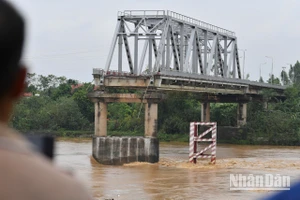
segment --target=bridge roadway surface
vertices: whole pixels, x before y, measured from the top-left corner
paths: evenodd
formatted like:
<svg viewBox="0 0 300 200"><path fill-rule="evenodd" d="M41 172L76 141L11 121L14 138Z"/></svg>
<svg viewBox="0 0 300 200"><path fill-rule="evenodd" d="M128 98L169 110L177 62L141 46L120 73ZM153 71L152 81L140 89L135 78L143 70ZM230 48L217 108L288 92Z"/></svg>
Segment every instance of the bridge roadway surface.
<svg viewBox="0 0 300 200"><path fill-rule="evenodd" d="M276 98L284 98L284 91L287 86L275 85L253 81L238 79L218 77L196 74L172 71L163 71L150 75L146 74L142 75L136 75L124 72L120 73L116 71L106 71L99 69L94 69L93 73L96 85L104 86L104 88L117 88L156 91L160 91L164 92L171 91L201 93L209 94L216 97L222 98L224 100L218 100L224 102L232 102L233 98L225 98L228 97L239 97L239 101L241 97L246 98L245 101L252 99L261 100L262 98L263 91L267 89L272 89Z"/></svg>

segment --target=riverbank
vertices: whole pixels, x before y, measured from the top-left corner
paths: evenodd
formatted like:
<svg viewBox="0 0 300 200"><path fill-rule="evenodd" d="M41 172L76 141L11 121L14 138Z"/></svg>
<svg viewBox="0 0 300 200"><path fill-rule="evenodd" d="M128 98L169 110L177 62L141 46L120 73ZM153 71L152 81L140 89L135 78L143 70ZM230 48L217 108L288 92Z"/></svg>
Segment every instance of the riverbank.
<svg viewBox="0 0 300 200"><path fill-rule="evenodd" d="M43 135L56 137L63 138L92 138L95 132L91 131L68 131L64 130L62 131L32 131L26 132L23 134L28 135L38 136ZM186 134L169 134L159 133L158 136L159 140L163 142L188 142L190 137ZM111 136L143 136L143 134L136 132L128 132L112 131L108 131L108 135Z"/></svg>
<svg viewBox="0 0 300 200"><path fill-rule="evenodd" d="M251 133L247 128L227 127L218 127L217 142L221 144L228 144L251 145L266 145L289 146L300 146L300 141L298 138L288 137L274 137L278 135L275 133L271 135L267 135L262 133ZM63 138L92 138L94 134L94 131L72 131L63 130L59 131L30 131L23 134L28 135L45 135ZM158 135L159 141L164 142L189 142L189 134L168 134L159 132ZM117 137L126 136L143 136L143 133L137 132L108 131L108 136L119 136Z"/></svg>

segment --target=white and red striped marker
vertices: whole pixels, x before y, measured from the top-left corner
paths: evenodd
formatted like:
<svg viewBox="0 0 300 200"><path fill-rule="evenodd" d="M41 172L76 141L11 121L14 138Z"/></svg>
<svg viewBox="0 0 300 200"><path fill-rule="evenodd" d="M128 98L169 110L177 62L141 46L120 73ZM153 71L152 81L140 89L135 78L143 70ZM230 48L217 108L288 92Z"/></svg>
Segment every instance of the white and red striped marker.
<svg viewBox="0 0 300 200"><path fill-rule="evenodd" d="M216 157L217 129L217 123L215 122L191 122L190 125L190 130L189 151L189 161L195 163L196 165L197 159L198 158L211 158L211 163L214 164L216 163ZM201 150L197 151L197 146L198 142L212 142L210 145ZM210 128L199 135L198 134L198 126L211 126ZM211 131L212 137L210 138L202 138L206 135L210 133ZM211 150L211 154L204 154L207 150Z"/></svg>

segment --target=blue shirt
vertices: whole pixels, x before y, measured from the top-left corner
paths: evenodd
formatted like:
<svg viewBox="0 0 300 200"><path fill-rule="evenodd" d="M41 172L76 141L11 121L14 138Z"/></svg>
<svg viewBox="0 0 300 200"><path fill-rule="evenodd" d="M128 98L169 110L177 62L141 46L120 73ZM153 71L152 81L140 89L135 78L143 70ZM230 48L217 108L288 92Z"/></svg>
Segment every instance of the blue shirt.
<svg viewBox="0 0 300 200"><path fill-rule="evenodd" d="M300 182L296 184L291 187L290 190L282 191L278 193L272 195L264 199L265 200L300 200Z"/></svg>

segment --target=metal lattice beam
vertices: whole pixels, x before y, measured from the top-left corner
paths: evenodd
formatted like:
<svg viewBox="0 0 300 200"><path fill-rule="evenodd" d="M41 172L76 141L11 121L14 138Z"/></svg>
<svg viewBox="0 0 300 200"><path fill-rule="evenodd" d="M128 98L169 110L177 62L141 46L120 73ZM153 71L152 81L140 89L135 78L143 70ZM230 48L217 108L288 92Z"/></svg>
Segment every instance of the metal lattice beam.
<svg viewBox="0 0 300 200"><path fill-rule="evenodd" d="M129 11L119 12L118 21L104 71L109 71L115 67L111 65L113 58L116 45L118 41L118 68L118 72L126 71L129 69L130 73L138 75L145 73L153 74L158 72L174 70L178 72L185 72L210 76L217 76L227 78L241 78L240 64L237 49L236 37L234 33L225 29L170 11L154 10L144 10L142 11L133 10ZM122 48L125 48L126 56L124 59ZM131 49L133 49L133 54L131 54Z"/></svg>

